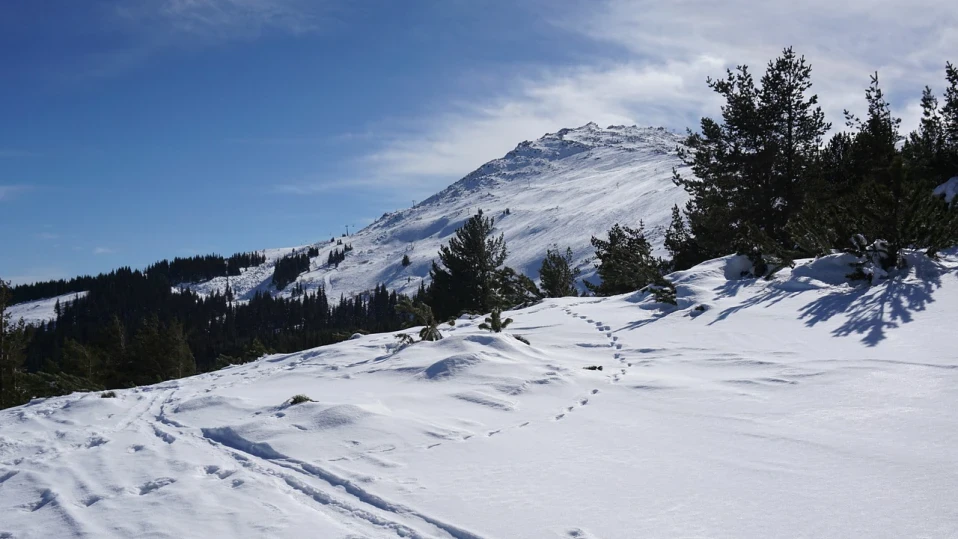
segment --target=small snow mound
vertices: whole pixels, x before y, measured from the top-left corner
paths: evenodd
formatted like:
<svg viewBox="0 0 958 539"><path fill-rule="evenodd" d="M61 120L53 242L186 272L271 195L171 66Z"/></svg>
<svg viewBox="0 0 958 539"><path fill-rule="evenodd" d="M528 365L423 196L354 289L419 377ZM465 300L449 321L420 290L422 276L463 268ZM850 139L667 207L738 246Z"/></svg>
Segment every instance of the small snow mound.
<svg viewBox="0 0 958 539"><path fill-rule="evenodd" d="M310 421L310 425L317 430L321 430L337 428L354 424L374 414L356 405L335 405L314 414Z"/></svg>
<svg viewBox="0 0 958 539"><path fill-rule="evenodd" d="M726 280L738 280L746 278L752 274L753 268L753 264L746 255L735 255L727 258L724 270Z"/></svg>
<svg viewBox="0 0 958 539"><path fill-rule="evenodd" d="M477 391L469 391L452 395L455 398L467 402L484 406L495 409L506 411L512 411L516 409L516 404L515 402L504 399L485 393Z"/></svg>
<svg viewBox="0 0 958 539"><path fill-rule="evenodd" d="M936 188L933 193L937 196L943 196L946 202L951 203L958 194L958 176L957 176L950 179Z"/></svg>
<svg viewBox="0 0 958 539"><path fill-rule="evenodd" d="M478 344L486 348L508 354L513 354L518 348L518 341L505 333L500 333L496 334L486 334L470 335L463 338L464 342Z"/></svg>
<svg viewBox="0 0 958 539"><path fill-rule="evenodd" d="M851 271L851 264L857 261L857 257L848 253L842 253L825 256L817 259L802 261L797 261L797 265L791 271L784 280L774 282L775 286L781 289L792 290L800 290L822 288L826 286L841 286L848 282L847 276Z"/></svg>
<svg viewBox="0 0 958 539"><path fill-rule="evenodd" d="M429 366L423 373L426 378L432 380L452 377L467 368L481 363L482 359L475 354L460 354L451 356L436 362Z"/></svg>
<svg viewBox="0 0 958 539"><path fill-rule="evenodd" d="M351 336L350 336L348 340L357 340L362 338L364 336L360 333L355 333Z"/></svg>
<svg viewBox="0 0 958 539"><path fill-rule="evenodd" d="M176 405L173 413L182 413L211 408L218 407L233 407L240 408L236 405L240 399L220 396L203 396L184 401Z"/></svg>

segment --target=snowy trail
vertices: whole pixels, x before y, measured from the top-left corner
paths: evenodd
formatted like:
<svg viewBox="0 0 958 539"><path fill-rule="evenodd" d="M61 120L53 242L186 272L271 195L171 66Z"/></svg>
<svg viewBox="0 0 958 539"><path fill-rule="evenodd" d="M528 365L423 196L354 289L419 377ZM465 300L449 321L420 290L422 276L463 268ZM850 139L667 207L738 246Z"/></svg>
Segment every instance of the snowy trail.
<svg viewBox="0 0 958 539"><path fill-rule="evenodd" d="M619 538L672 536L958 537L958 512L950 501L958 488L958 417L958 369L951 334L958 320L958 251L891 284L861 290L834 280L836 259L804 263L770 281L729 281L726 272L739 261L723 258L675 275L680 307L666 310L641 294L607 298L562 298L507 314L515 320L504 334L482 332L467 318L441 327L446 339L399 349L392 334L372 335L327 347L281 355L177 381L117 392L115 400L79 393L0 412L0 537L182 537L186 536L380 538ZM898 304L888 301L889 285L909 291ZM317 401L291 406L283 403L298 393ZM511 331L530 340L531 346L512 338Z"/></svg>

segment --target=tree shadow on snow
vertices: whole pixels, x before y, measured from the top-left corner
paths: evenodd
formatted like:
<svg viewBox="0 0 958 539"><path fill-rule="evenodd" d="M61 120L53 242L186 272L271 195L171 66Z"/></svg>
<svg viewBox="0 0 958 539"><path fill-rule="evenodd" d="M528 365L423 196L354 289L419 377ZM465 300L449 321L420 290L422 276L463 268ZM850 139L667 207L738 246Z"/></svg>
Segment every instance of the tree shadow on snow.
<svg viewBox="0 0 958 539"><path fill-rule="evenodd" d="M873 348L886 338L886 332L912 321L914 312L923 311L934 301L933 294L942 284L942 275L953 272L939 262L922 257L916 257L909 260L913 265L908 275L892 278L873 286L861 286L833 291L817 298L799 309L799 316L808 328L827 321L838 315L844 315L844 322L830 333L836 337L846 337L854 334L862 336L861 342ZM742 310L760 305L769 307L787 298L796 297L811 288L793 288L786 282L746 300L740 304L722 311L710 325L717 323ZM721 287L718 291L720 297L729 297L737 294L744 284L756 282L750 279L729 287L728 291Z"/></svg>
<svg viewBox="0 0 958 539"><path fill-rule="evenodd" d="M741 302L739 305L725 309L711 322L707 325L713 325L726 319L731 315L743 310L763 304L767 308L772 306L787 298L793 297L799 295L801 291L791 291L777 288L773 288L756 295ZM730 297L736 295L738 290L744 287L744 283L739 285L735 288L736 292L730 295L723 295L723 287L718 288L719 298ZM746 283L755 283L757 279L749 279ZM738 283L743 283L743 281L735 281Z"/></svg>
<svg viewBox="0 0 958 539"><path fill-rule="evenodd" d="M913 320L913 312L923 311L934 301L933 294L941 285L942 272L937 262L920 258L914 261L916 279L893 278L873 287L864 286L848 291L837 291L816 299L800 309L801 317L809 327L830 319L837 314L845 314L845 322L831 332L834 337L845 337L855 334L862 335L862 343L874 347L886 338L886 331L896 328Z"/></svg>

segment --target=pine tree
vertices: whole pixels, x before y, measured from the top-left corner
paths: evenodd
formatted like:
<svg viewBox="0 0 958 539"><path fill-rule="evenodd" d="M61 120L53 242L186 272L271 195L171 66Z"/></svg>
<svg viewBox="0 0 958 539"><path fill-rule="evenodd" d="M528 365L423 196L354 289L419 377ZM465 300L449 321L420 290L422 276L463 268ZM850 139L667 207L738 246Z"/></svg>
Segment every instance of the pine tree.
<svg viewBox="0 0 958 539"><path fill-rule="evenodd" d="M642 289L648 285L662 282L662 262L651 255L651 246L645 237L641 222L639 228L635 229L615 224L608 233L608 240L603 240L595 237L591 239L598 261L595 267L601 280L599 284L585 282L586 287L598 296L607 296L626 293Z"/></svg>
<svg viewBox="0 0 958 539"><path fill-rule="evenodd" d="M758 87L746 66L740 66L721 80L708 80L709 87L724 98L721 123L709 118L701 119L701 133L690 134L679 154L693 171L694 176L684 177L676 171L673 180L692 196L686 211L690 235L697 249L679 250L691 260L698 261L734 252L748 254L757 264L769 255L780 264L789 263L797 246L787 226L802 207L809 180L816 171L814 166L823 135L829 129L815 95L808 95L811 88L811 66L788 47L780 57L769 63Z"/></svg>
<svg viewBox="0 0 958 539"><path fill-rule="evenodd" d="M419 335L421 340L426 341L437 341L444 338L438 328L438 323L429 305L422 303L414 303L409 299L404 297L396 307L399 312L407 314L412 320L414 325L422 325Z"/></svg>
<svg viewBox="0 0 958 539"><path fill-rule="evenodd" d="M545 296L554 298L559 297L576 296L577 292L575 284L581 273L578 267L574 267L572 250L568 246L564 254L560 252L557 245L553 245L547 252L539 270L541 289Z"/></svg>
<svg viewBox="0 0 958 539"><path fill-rule="evenodd" d="M131 343L130 358L127 371L129 380L137 385L155 383L164 380L166 360L163 356L163 338L158 317L154 314L144 320L136 332Z"/></svg>
<svg viewBox="0 0 958 539"><path fill-rule="evenodd" d="M507 266L497 270L494 274L489 305L490 310L497 308L512 308L534 304L543 298L543 294L532 279L525 275L517 272L512 268Z"/></svg>
<svg viewBox="0 0 958 539"><path fill-rule="evenodd" d="M673 205L671 221L664 238L664 246L671 256L670 268L675 271L686 270L703 261L698 253L698 249L678 205Z"/></svg>
<svg viewBox="0 0 958 539"><path fill-rule="evenodd" d="M484 217L481 210L461 227L447 245L441 246L439 254L441 265L434 262L430 273L433 281L430 304L437 312L440 318L454 316L466 311L477 312L489 312L495 272L503 263L507 255L505 243L503 236L492 236L495 219Z"/></svg>
<svg viewBox="0 0 958 539"><path fill-rule="evenodd" d="M98 347L102 352L102 374L100 378L106 387L122 387L129 384L125 376L128 370L128 361L127 336L126 329L117 315L113 314L108 322L100 331L97 341Z"/></svg>
<svg viewBox="0 0 958 539"><path fill-rule="evenodd" d="M958 67L950 63L946 63L946 77L947 85L944 95L944 103L941 109L941 117L943 134L945 141L946 150L950 158L951 175L958 175Z"/></svg>
<svg viewBox="0 0 958 539"><path fill-rule="evenodd" d="M496 307L491 312L490 316L485 318L483 323L479 324L478 329L487 330L492 332L499 333L514 321L510 318L502 319L502 312L500 308Z"/></svg>
<svg viewBox="0 0 958 539"><path fill-rule="evenodd" d="M410 259L408 255L409 254L404 254L401 263L403 267L407 267L412 264L411 263Z"/></svg>
<svg viewBox="0 0 958 539"><path fill-rule="evenodd" d="M196 374L196 366L194 358L189 346L181 323L174 319L166 328L164 339L166 360L164 379L178 379Z"/></svg>
<svg viewBox="0 0 958 539"><path fill-rule="evenodd" d="M71 373L85 378L89 380L99 380L100 376L99 369L101 361L96 350L91 347L85 346L73 339L69 338L65 340L63 347L63 357L64 369Z"/></svg>
<svg viewBox="0 0 958 539"><path fill-rule="evenodd" d="M244 354L244 358L246 362L254 361L263 357L271 353L267 347L261 342L259 338L254 337L252 341Z"/></svg>
<svg viewBox="0 0 958 539"><path fill-rule="evenodd" d="M25 325L22 319L15 323L8 308L11 302L12 292L8 282L0 280L0 408L4 408L22 403L26 397L22 391L21 380L21 370L25 359L24 352L26 345L26 334Z"/></svg>

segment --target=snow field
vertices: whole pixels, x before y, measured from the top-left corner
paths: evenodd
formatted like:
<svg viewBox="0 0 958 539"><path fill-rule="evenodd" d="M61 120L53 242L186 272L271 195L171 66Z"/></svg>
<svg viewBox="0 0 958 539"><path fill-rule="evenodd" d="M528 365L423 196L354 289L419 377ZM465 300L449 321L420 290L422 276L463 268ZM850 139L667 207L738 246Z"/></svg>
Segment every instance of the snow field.
<svg viewBox="0 0 958 539"><path fill-rule="evenodd" d="M743 260L727 256L674 275L680 306L668 309L640 293L610 298L562 298L508 313L516 321L501 335L480 331L468 317L441 327L446 339L399 348L393 334L374 335L153 386L118 391L115 400L82 393L39 401L0 414L0 536L182 537L195 536L498 538L767 537L953 537L958 535L958 510L951 500L958 489L958 370L952 333L958 319L958 251L936 262L912 257L909 273L867 289L845 283L843 255L803 262L770 281L736 279ZM298 393L317 401L290 406L285 402ZM528 337L530 347L510 335Z"/></svg>

